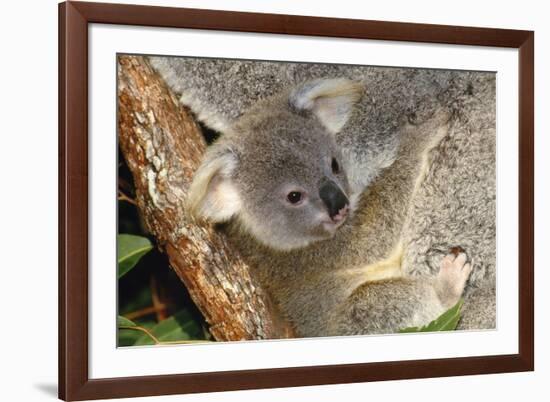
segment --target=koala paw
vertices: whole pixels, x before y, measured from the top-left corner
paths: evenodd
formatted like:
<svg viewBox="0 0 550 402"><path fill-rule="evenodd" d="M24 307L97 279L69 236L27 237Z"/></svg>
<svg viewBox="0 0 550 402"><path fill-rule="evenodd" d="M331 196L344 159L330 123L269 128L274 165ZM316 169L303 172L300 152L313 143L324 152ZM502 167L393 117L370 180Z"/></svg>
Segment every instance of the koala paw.
<svg viewBox="0 0 550 402"><path fill-rule="evenodd" d="M444 257L441 263L439 272L436 278L436 289L443 304L447 306L451 306L458 302L464 290L465 285L472 270L471 264L467 262L467 257L461 248L459 252L455 254L454 250L451 250L451 253Z"/></svg>

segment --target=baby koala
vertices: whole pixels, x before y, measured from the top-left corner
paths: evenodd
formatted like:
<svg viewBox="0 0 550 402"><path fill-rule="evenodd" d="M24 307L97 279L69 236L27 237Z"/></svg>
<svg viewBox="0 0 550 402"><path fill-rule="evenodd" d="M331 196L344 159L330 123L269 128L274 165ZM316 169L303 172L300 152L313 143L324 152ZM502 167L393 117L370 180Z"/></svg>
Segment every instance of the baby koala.
<svg viewBox="0 0 550 402"><path fill-rule="evenodd" d="M373 158L371 150L361 148L361 136L368 135L363 126L369 122L361 106L365 89L362 84L345 79L322 79L308 82L257 103L233 124L209 150L195 176L189 192L188 209L195 218L218 224L246 260L300 337L384 333L395 332L402 328L427 324L459 300L472 269L464 253L450 254L441 261L439 272L435 277L407 277L401 265L404 248L401 239L411 199L429 169L429 153L447 133L452 121L443 107L421 125L412 125L404 121L398 125L395 145L386 147Z"/></svg>
<svg viewBox="0 0 550 402"><path fill-rule="evenodd" d="M357 194L352 194L343 163L342 151L336 142L335 133L341 129L351 112L353 103L359 98L361 88L355 83L345 80L330 80L305 85L290 93L285 93L260 103L249 111L235 123L230 132L223 133L219 141L210 148L201 167L196 172L189 196L189 206L194 215L218 223L232 219L259 242L268 247L280 251L303 248L314 242L332 238L352 208L350 198L355 201ZM314 103L314 93L325 95ZM317 118L310 113L314 108Z"/></svg>

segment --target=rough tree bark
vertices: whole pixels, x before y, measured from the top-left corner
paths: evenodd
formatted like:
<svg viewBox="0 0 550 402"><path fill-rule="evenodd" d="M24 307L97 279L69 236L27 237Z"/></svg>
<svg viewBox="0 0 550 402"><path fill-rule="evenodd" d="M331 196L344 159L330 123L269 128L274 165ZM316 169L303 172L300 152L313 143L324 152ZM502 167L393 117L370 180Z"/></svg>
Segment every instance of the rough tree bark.
<svg viewBox="0 0 550 402"><path fill-rule="evenodd" d="M191 222L184 212L184 202L194 172L200 163L206 144L199 128L189 111L182 107L169 89L151 67L145 58L137 56L120 56L118 71L118 132L121 149L134 178L137 205L145 225L168 255L171 266L185 285L210 326L210 331L214 338L221 341L252 339L267 339L291 337L292 331L289 325L281 320L266 294L250 273L248 267L228 245L225 238L210 227Z"/></svg>

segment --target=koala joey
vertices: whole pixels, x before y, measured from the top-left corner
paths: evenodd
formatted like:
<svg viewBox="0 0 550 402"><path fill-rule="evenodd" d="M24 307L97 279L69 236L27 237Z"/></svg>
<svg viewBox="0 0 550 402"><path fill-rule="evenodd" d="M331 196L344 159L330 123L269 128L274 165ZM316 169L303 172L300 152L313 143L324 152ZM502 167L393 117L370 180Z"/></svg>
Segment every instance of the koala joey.
<svg viewBox="0 0 550 402"><path fill-rule="evenodd" d="M447 255L441 262L438 273L433 276L407 276L402 266L404 247L400 236L408 216L410 201L428 169L430 152L448 132L454 121L443 106L421 124L413 125L404 120L395 125L395 135L387 140L392 144L381 157L361 158L358 150L349 147L349 137L366 135L360 126L368 123L360 112L365 90L364 85L346 78L312 80L258 102L233 123L208 150L203 162L195 175L189 192L188 209L196 219L204 219L219 225L250 265L285 317L289 319L299 337L385 333L395 332L404 327L424 325L457 302L461 296L472 268L463 252Z"/></svg>

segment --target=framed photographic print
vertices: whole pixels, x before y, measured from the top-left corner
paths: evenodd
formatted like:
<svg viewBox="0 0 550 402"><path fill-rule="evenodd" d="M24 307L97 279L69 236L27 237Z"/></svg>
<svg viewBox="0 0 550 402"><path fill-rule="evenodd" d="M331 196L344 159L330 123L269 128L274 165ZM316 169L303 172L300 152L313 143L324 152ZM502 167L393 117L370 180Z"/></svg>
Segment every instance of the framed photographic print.
<svg viewBox="0 0 550 402"><path fill-rule="evenodd" d="M74 400L342 383L533 370L533 188L534 32L526 31L96 3L60 3L59 52L59 234L59 387L61 399Z"/></svg>

